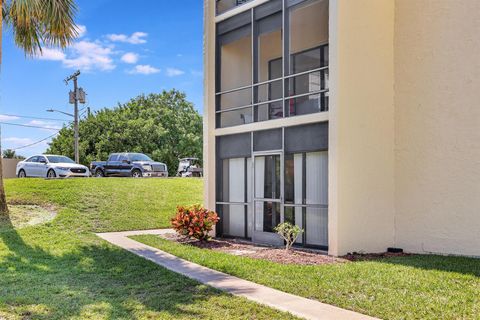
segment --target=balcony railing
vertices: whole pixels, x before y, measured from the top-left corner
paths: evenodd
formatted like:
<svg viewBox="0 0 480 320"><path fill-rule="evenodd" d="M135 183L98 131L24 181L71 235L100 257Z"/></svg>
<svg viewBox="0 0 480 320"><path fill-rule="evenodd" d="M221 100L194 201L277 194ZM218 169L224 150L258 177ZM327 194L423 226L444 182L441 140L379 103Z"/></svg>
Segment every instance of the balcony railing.
<svg viewBox="0 0 480 320"><path fill-rule="evenodd" d="M217 15L224 13L227 11L251 1L253 0L216 0L216 11Z"/></svg>
<svg viewBox="0 0 480 320"><path fill-rule="evenodd" d="M328 44L290 56L291 63L295 65L294 61L307 62L299 65L297 69L293 70L281 77L216 92L216 127L221 128L296 116L329 111L329 84Z"/></svg>
<svg viewBox="0 0 480 320"><path fill-rule="evenodd" d="M281 118L329 111L329 66L324 66L319 68L251 85L222 92L216 93L217 107L217 128L221 128L240 125L255 122L259 122ZM278 97L269 95L269 99L263 100L259 98L257 93L263 86L271 86L278 83L282 86L282 81L285 81L285 94ZM231 102L237 102L237 104L225 104L223 100Z"/></svg>

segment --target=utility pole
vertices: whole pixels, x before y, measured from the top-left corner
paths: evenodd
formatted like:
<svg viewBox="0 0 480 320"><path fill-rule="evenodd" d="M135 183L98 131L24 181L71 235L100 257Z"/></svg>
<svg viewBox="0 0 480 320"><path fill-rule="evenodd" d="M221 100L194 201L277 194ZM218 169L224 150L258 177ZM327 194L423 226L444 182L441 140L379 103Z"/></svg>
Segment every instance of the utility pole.
<svg viewBox="0 0 480 320"><path fill-rule="evenodd" d="M64 80L67 86L69 81L73 80L74 90L70 92L69 97L70 103L74 103L74 142L75 162L79 164L79 124L78 101L85 103L85 94L83 90L78 88L78 76L80 75L80 71L78 70Z"/></svg>

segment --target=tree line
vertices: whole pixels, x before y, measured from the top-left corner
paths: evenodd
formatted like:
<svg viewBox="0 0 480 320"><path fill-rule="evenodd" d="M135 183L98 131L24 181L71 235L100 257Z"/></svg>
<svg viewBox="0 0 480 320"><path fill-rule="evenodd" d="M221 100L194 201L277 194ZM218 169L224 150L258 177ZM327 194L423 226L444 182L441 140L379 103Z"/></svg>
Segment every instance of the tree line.
<svg viewBox="0 0 480 320"><path fill-rule="evenodd" d="M170 90L157 94L141 95L112 109L104 108L82 119L79 124L80 146L80 163L87 165L93 161L105 161L110 153L125 152L134 152L145 153L155 160L167 164L170 175L175 175L178 164L178 159L184 157L195 157L202 159L203 132L202 125L202 117L195 109L192 103L188 102L184 93L174 90ZM74 158L73 126L69 126L61 129L59 133L49 144L47 153L64 155Z"/></svg>
<svg viewBox="0 0 480 320"><path fill-rule="evenodd" d="M11 149L4 149L2 153L2 157L6 159L15 159L24 160L25 158L24 156L20 155L17 154L15 150Z"/></svg>

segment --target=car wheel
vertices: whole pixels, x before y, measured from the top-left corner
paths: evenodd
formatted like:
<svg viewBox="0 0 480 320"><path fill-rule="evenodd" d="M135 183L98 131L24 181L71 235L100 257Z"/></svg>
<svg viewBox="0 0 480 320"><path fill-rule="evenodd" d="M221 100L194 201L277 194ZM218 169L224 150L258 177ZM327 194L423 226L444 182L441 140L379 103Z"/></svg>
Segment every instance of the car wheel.
<svg viewBox="0 0 480 320"><path fill-rule="evenodd" d="M105 177L105 175L103 171L104 170L99 170L101 169L95 171L95 177L100 178Z"/></svg>
<svg viewBox="0 0 480 320"><path fill-rule="evenodd" d="M47 173L47 178L56 178L56 174L54 170L52 169L50 169Z"/></svg>
<svg viewBox="0 0 480 320"><path fill-rule="evenodd" d="M138 170L133 170L131 174L131 177L136 178L140 178L142 177L142 173L141 171L137 169Z"/></svg>
<svg viewBox="0 0 480 320"><path fill-rule="evenodd" d="M27 177L25 171L22 169L21 169L18 174L18 178L25 178Z"/></svg>

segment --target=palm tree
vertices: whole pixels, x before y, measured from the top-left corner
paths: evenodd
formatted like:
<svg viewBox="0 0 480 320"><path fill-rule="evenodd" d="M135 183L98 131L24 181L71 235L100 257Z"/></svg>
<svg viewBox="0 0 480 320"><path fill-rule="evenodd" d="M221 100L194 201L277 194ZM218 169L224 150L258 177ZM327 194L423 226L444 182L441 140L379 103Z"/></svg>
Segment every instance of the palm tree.
<svg viewBox="0 0 480 320"><path fill-rule="evenodd" d="M42 46L66 48L75 39L78 34L74 20L74 16L77 10L74 0L0 0L0 67L1 69L3 24L13 33L15 44L25 52L26 56L34 56L42 52ZM0 215L6 215L8 212L2 175L2 161L0 156Z"/></svg>

